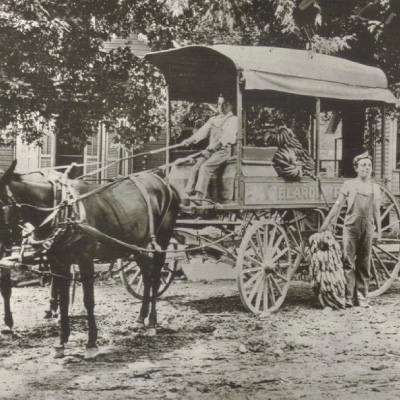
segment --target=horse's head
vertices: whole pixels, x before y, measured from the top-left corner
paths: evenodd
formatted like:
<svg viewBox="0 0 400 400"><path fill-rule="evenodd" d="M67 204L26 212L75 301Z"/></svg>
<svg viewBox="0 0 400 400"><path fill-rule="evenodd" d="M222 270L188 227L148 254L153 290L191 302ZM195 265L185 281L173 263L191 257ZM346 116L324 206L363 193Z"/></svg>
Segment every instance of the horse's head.
<svg viewBox="0 0 400 400"><path fill-rule="evenodd" d="M18 229L18 218L15 209L16 206L13 202L13 197L9 186L13 177L17 161L15 160L5 172L0 171L0 258L2 257L6 248L10 247Z"/></svg>

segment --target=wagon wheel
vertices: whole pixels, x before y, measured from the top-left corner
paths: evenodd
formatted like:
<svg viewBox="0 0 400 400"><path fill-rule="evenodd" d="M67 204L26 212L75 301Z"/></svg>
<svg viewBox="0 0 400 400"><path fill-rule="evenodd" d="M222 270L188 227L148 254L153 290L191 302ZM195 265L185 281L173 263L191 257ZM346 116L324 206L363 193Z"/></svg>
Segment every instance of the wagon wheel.
<svg viewBox="0 0 400 400"><path fill-rule="evenodd" d="M273 220L268 219L257 222L250 226L244 237L238 252L238 256L236 264L237 272L237 278L240 296L243 304L250 311L257 314L262 312L275 311L280 307L286 296L290 282L295 270L292 264L291 252L289 239L283 227ZM295 267L300 261L297 260L302 256L299 255L296 260Z"/></svg>
<svg viewBox="0 0 400 400"><path fill-rule="evenodd" d="M128 292L138 299L143 299L143 291L144 287L143 283L143 279L140 268L134 260L130 260L123 263L123 268L120 272L120 276L121 280ZM164 294L172 282L173 281L178 264L178 259L173 257L176 255L174 253L170 254L167 253L167 257L164 265L161 271L161 284L157 296L159 297ZM171 243L168 248L169 250L173 250L177 249L177 243Z"/></svg>
<svg viewBox="0 0 400 400"><path fill-rule="evenodd" d="M396 200L392 193L384 186L379 184L381 191L381 208L380 206L381 216L382 240L378 243L373 243L371 263L370 290L369 297L373 297L378 296L386 291L397 277L400 269L400 209ZM344 223L344 211L343 209L337 220L335 233L337 238L341 241Z"/></svg>

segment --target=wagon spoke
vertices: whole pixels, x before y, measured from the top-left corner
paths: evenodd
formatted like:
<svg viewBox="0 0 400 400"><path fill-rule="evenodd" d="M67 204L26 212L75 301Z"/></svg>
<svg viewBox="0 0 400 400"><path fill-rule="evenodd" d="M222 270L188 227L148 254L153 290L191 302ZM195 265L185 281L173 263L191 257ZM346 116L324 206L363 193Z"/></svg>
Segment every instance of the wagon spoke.
<svg viewBox="0 0 400 400"><path fill-rule="evenodd" d="M268 226L266 226L264 227L263 236L263 243L262 252L265 253L267 252L268 247L268 243L269 235Z"/></svg>
<svg viewBox="0 0 400 400"><path fill-rule="evenodd" d="M383 233L390 229L394 226L395 226L397 222L393 222L395 223L389 224L381 228L382 233Z"/></svg>
<svg viewBox="0 0 400 400"><path fill-rule="evenodd" d="M264 259L262 253L260 253L259 249L257 247L254 242L252 238L251 238L249 242L249 243L253 250L255 254L259 259L260 261L264 261L262 260Z"/></svg>
<svg viewBox="0 0 400 400"><path fill-rule="evenodd" d="M273 280L269 279L268 282L270 295L271 303L272 306L275 306L275 297L272 281ZM272 275L270 275L270 279L271 277L272 279Z"/></svg>
<svg viewBox="0 0 400 400"><path fill-rule="evenodd" d="M275 243L273 249L272 247L271 252L272 254L278 249L282 242L284 238L283 236L280 236Z"/></svg>
<svg viewBox="0 0 400 400"><path fill-rule="evenodd" d="M280 274L276 272L274 272L275 275L281 279L286 282L288 282L288 278L287 278Z"/></svg>
<svg viewBox="0 0 400 400"><path fill-rule="evenodd" d="M259 230L256 231L256 236L259 249L263 249L263 241L261 237L261 234Z"/></svg>
<svg viewBox="0 0 400 400"><path fill-rule="evenodd" d="M275 238L277 230L276 226L273 230L272 230L270 239L267 246L266 245L267 250L272 251L273 245Z"/></svg>
<svg viewBox="0 0 400 400"><path fill-rule="evenodd" d="M378 288L380 287L380 284L378 276L373 258L371 260L371 268L373 276Z"/></svg>
<svg viewBox="0 0 400 400"><path fill-rule="evenodd" d="M260 275L257 280L253 288L248 296L248 300L249 300L251 304L255 296L258 292L259 287L263 280L263 275Z"/></svg>
<svg viewBox="0 0 400 400"><path fill-rule="evenodd" d="M253 263L260 266L262 269L263 265L260 261L259 261L252 257L246 254L243 256Z"/></svg>
<svg viewBox="0 0 400 400"><path fill-rule="evenodd" d="M266 286L265 277L266 279L265 275L262 275L259 285L257 293L256 301L255 305L256 309L260 309L260 306L264 291L264 287Z"/></svg>
<svg viewBox="0 0 400 400"><path fill-rule="evenodd" d="M255 274L244 283L244 288L246 289L250 286L262 275L262 271L259 271L259 272Z"/></svg>
<svg viewBox="0 0 400 400"><path fill-rule="evenodd" d="M269 288L267 283L268 281L268 276L265 277L264 290L263 303L263 307L264 311L267 311L269 307L268 306Z"/></svg>
<svg viewBox="0 0 400 400"><path fill-rule="evenodd" d="M260 272L263 270L259 267L251 267L249 268L244 271L247 275L250 274L254 273L255 272Z"/></svg>
<svg viewBox="0 0 400 400"><path fill-rule="evenodd" d="M274 277L273 278L272 273L270 277L272 283L274 284L280 295L282 295L282 293L281 289L279 285L276 281Z"/></svg>
<svg viewBox="0 0 400 400"><path fill-rule="evenodd" d="M374 246L389 257L396 261L398 261L398 257L395 256L389 252L388 252L378 245L376 243Z"/></svg>
<svg viewBox="0 0 400 400"><path fill-rule="evenodd" d="M138 277L141 273L140 267L139 269L137 266L137 270L134 274L129 280L129 284L133 286L136 281Z"/></svg>
<svg viewBox="0 0 400 400"><path fill-rule="evenodd" d="M137 287L137 291L140 292L141 292L141 291L143 284L143 276L141 275L138 282Z"/></svg>
<svg viewBox="0 0 400 400"><path fill-rule="evenodd" d="M272 260L274 262L278 260L280 258L286 253L290 250L287 248L285 248L280 251L280 252L276 254Z"/></svg>
<svg viewBox="0 0 400 400"><path fill-rule="evenodd" d="M381 267L384 271L386 275L386 276L390 278L390 274L386 267L378 255L375 249L373 247L372 249L373 253L375 256L377 260L377 261Z"/></svg>
<svg viewBox="0 0 400 400"><path fill-rule="evenodd" d="M393 208L396 205L392 204L390 206L386 208L385 212L382 214L381 215L381 222L384 219Z"/></svg>

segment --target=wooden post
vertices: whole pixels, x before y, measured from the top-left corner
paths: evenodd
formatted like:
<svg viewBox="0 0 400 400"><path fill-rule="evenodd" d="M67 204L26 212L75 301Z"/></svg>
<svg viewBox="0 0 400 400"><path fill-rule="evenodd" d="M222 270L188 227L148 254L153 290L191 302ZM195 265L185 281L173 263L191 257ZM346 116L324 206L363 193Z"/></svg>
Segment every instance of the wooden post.
<svg viewBox="0 0 400 400"><path fill-rule="evenodd" d="M237 175L236 180L237 178L238 192L238 205L244 205L244 189L242 181L242 155L243 133L243 114L242 116L243 108L243 101L241 85L241 71L238 71L237 76L237 109L238 123L237 146Z"/></svg>
<svg viewBox="0 0 400 400"><path fill-rule="evenodd" d="M320 98L316 98L316 106L315 137L315 172L316 176L318 176L320 171L320 136L319 138L320 132Z"/></svg>
<svg viewBox="0 0 400 400"><path fill-rule="evenodd" d="M382 106L382 116L381 121L382 119L382 125L381 129L382 129L381 134L382 138L381 155L381 178L385 180L385 165L386 159L385 161L386 145L386 136L385 132L386 118L386 107L384 103Z"/></svg>
<svg viewBox="0 0 400 400"><path fill-rule="evenodd" d="M166 111L166 148L167 146L166 153L166 158L165 160L166 168L165 170L166 178L167 182L169 178L169 169L170 155L169 150L168 148L170 144L171 128L171 113L170 88L168 83L167 88L167 97L166 102L167 100Z"/></svg>

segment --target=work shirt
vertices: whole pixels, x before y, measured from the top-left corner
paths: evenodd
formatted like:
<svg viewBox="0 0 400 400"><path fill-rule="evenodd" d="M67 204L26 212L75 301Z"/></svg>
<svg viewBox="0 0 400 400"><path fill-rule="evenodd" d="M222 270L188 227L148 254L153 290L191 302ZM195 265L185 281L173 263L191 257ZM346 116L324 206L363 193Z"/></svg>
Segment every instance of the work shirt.
<svg viewBox="0 0 400 400"><path fill-rule="evenodd" d="M381 193L379 186L375 183L371 182L370 190L366 193L365 185L360 185L358 179L352 179L344 182L340 190L341 193L346 197L347 205L349 210L353 204L356 197L358 193L365 194L363 195L373 194L375 200L380 199Z"/></svg>
<svg viewBox="0 0 400 400"><path fill-rule="evenodd" d="M238 123L238 117L229 112L225 115L221 114L210 118L192 137L194 143L197 143L205 138L210 137L209 145L214 146L219 140L224 148L229 144L235 144L237 139Z"/></svg>

